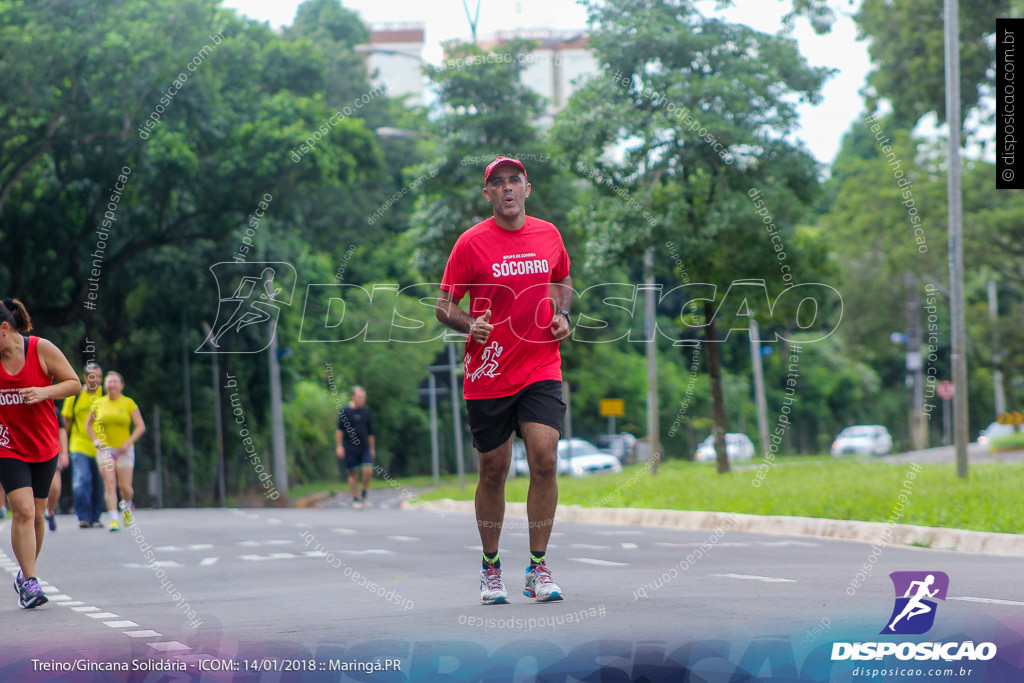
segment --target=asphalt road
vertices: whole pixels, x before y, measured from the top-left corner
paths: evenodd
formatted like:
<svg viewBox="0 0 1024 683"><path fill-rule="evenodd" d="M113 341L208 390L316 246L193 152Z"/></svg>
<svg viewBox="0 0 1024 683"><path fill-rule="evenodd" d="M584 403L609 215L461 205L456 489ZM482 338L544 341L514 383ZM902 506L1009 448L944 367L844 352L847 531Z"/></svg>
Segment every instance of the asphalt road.
<svg viewBox="0 0 1024 683"><path fill-rule="evenodd" d="M940 605L929 640L999 640L1001 666L1020 666L1024 629L1024 598L1020 590L1020 560L904 547L881 547L873 563L871 543L740 533L557 523L549 550L549 564L567 599L539 605L519 593L528 550L525 520L509 519L500 544L511 605L483 607L478 603L479 545L471 515L397 509L397 495L388 495L371 508L138 510L136 527L116 533L76 529L71 517L61 516L59 532L48 535L38 570L52 601L37 610L19 610L12 588L0 603L0 681L207 680L227 681L344 680L530 680L540 670L545 680L575 680L602 669L601 680L677 680L688 669L692 680L729 680L739 671L760 675L762 680L851 680L851 662L828 662L833 641L877 640L893 608L894 592L888 573L903 570L946 572L950 579L948 599ZM45 667L75 666L74 661L122 662L142 670L131 673L54 672ZM0 523L0 567L14 574L6 520ZM370 674L338 669L378 660L401 669ZM992 662L953 681L995 680ZM149 670L158 666L184 668L172 674ZM298 670L257 671L263 666ZM220 667L230 672L200 671Z"/></svg>

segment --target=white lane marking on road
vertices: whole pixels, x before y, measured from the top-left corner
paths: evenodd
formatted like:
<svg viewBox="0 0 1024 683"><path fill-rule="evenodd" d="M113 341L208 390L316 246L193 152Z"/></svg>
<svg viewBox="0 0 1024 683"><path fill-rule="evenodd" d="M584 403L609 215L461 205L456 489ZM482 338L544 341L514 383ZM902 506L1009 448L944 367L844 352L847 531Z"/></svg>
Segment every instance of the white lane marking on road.
<svg viewBox="0 0 1024 683"><path fill-rule="evenodd" d="M347 534L356 534L359 532L355 529L343 528L333 528L329 530L336 533Z"/></svg>
<svg viewBox="0 0 1024 683"><path fill-rule="evenodd" d="M405 536L397 535L395 536L387 536L386 538L393 540L400 541L417 541L422 539L417 537Z"/></svg>
<svg viewBox="0 0 1024 683"><path fill-rule="evenodd" d="M126 568L139 569L148 569L154 567L158 568L167 567L183 567L184 565L175 561L155 561L149 564L125 563L121 565Z"/></svg>
<svg viewBox="0 0 1024 683"><path fill-rule="evenodd" d="M606 545L598 545L578 543L574 543L569 545L570 548L581 549L589 549L606 550L610 550L612 546Z"/></svg>
<svg viewBox="0 0 1024 683"><path fill-rule="evenodd" d="M755 575L749 575L730 573L726 573L724 574L709 574L712 576L745 580L755 580L772 583L777 583L796 582L796 580L792 579L776 577L770 577Z"/></svg>
<svg viewBox="0 0 1024 683"><path fill-rule="evenodd" d="M600 535L640 535L645 533L641 531L625 530L601 530L593 532Z"/></svg>
<svg viewBox="0 0 1024 683"><path fill-rule="evenodd" d="M177 641L166 641L164 642L157 642L147 643L148 646L162 652L180 651L191 650L192 648Z"/></svg>
<svg viewBox="0 0 1024 683"><path fill-rule="evenodd" d="M127 628L138 628L139 624L128 619L120 618L117 614L102 611L99 607L92 605L85 605L82 601L72 600L70 596L61 593L59 588L46 581L39 581L40 585L50 601L57 605L62 605L91 618L99 620L110 628L122 629ZM163 651L178 650L190 650L191 648L176 641L172 641L168 643L147 643L152 646L168 646L155 648ZM146 637L160 637L161 633L151 630L138 630L134 631L122 631L126 636L139 638ZM9 558L0 550L0 560L9 562ZM178 566L183 566L176 563L169 563ZM158 563L166 566L168 563ZM13 570L11 574L17 574Z"/></svg>
<svg viewBox="0 0 1024 683"><path fill-rule="evenodd" d="M133 621L127 620L121 620L117 621L107 621L101 622L109 627L114 628L129 628L138 627L139 625Z"/></svg>
<svg viewBox="0 0 1024 683"><path fill-rule="evenodd" d="M219 557L208 557L199 562L199 566L210 566L216 563L219 559Z"/></svg>
<svg viewBox="0 0 1024 683"><path fill-rule="evenodd" d="M394 554L394 551L383 549L366 549L362 550L340 550L339 552L351 555L371 555Z"/></svg>
<svg viewBox="0 0 1024 683"><path fill-rule="evenodd" d="M620 544L623 549L636 549L640 546L636 545L638 544L625 542Z"/></svg>
<svg viewBox="0 0 1024 683"><path fill-rule="evenodd" d="M282 520L275 518L269 518L265 521L270 524L283 524Z"/></svg>
<svg viewBox="0 0 1024 683"><path fill-rule="evenodd" d="M237 542L237 545L248 547L271 546L292 544L293 540L279 539L269 539L267 540L253 540Z"/></svg>
<svg viewBox="0 0 1024 683"><path fill-rule="evenodd" d="M307 522L295 522L291 525L294 527L301 528L308 528L312 527L312 524Z"/></svg>
<svg viewBox="0 0 1024 683"><path fill-rule="evenodd" d="M569 560L587 564L602 566L628 566L630 564L593 558L579 557L570 557Z"/></svg>
<svg viewBox="0 0 1024 683"><path fill-rule="evenodd" d="M187 550L205 550L215 547L211 544L192 544L190 545L184 545L180 546L172 545L162 546L154 548L154 550L159 551L175 552Z"/></svg>
<svg viewBox="0 0 1024 683"><path fill-rule="evenodd" d="M680 543L664 542L656 542L654 545L666 547L696 547L701 546L707 543L707 541L701 542ZM724 541L716 543L716 547L727 547L746 548L751 547L755 544L751 542Z"/></svg>
<svg viewBox="0 0 1024 683"><path fill-rule="evenodd" d="M778 547L792 546L809 547L816 547L821 544L814 542L791 540L787 540L785 541L758 541L754 542L756 545Z"/></svg>
<svg viewBox="0 0 1024 683"><path fill-rule="evenodd" d="M260 561L282 559L295 558L300 556L292 553L272 553L268 555L261 555L251 554L239 556L239 559L250 561Z"/></svg>
<svg viewBox="0 0 1024 683"><path fill-rule="evenodd" d="M964 596L957 597L947 597L947 600L956 600L974 602L1015 606L1024 606L1024 602L988 598Z"/></svg>

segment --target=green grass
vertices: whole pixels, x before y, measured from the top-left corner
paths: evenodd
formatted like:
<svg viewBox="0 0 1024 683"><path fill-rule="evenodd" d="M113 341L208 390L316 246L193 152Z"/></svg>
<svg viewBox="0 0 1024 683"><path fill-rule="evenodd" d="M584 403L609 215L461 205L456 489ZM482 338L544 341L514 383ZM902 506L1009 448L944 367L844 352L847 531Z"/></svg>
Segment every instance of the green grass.
<svg viewBox="0 0 1024 683"><path fill-rule="evenodd" d="M622 474L583 479L559 478L559 503L595 507L628 507L731 512L885 522L892 516L897 523L1011 533L1024 532L1024 501L1019 493L1024 479L1024 463L971 464L969 479L958 479L953 465L926 465L907 482L911 464L844 458L778 458L781 465L768 471L759 488L752 485L759 462L720 476L711 465L674 461L663 463L656 478L639 465L628 466ZM452 484L421 493L421 500L451 499L472 500L476 480L469 474L465 491ZM518 478L508 481L506 496L509 501L525 501L529 479ZM894 510L905 483L909 494L901 512Z"/></svg>
<svg viewBox="0 0 1024 683"><path fill-rule="evenodd" d="M290 487L289 492L289 498L295 500L322 492L333 493L343 493L349 490L347 479L343 481L335 477L334 479L320 480ZM371 481L371 491L380 491L397 488L400 492L404 488L414 493L433 486L433 479L429 474L424 476L404 477L400 480L394 479L390 482L376 476ZM442 477L442 483L456 480L453 476Z"/></svg>
<svg viewBox="0 0 1024 683"><path fill-rule="evenodd" d="M1024 432L1017 432L1015 433L1006 435L992 440L990 450L992 452L1002 452L1019 450L1024 449Z"/></svg>

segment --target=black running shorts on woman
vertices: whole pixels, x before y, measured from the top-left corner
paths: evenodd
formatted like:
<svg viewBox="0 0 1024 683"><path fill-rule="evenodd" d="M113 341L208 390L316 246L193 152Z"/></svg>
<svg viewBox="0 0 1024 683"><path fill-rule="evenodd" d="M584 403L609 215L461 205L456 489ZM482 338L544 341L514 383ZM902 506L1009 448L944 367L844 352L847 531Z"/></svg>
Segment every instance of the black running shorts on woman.
<svg viewBox="0 0 1024 683"><path fill-rule="evenodd" d="M466 399L467 411L475 449L482 453L491 451L505 443L514 431L521 438L519 422L533 422L550 426L560 432L567 405L562 401L562 383L554 380L543 380L528 385L512 396L488 399Z"/></svg>
<svg viewBox="0 0 1024 683"><path fill-rule="evenodd" d="M46 461L29 463L19 459L7 457L0 457L0 484L7 493L21 488L31 487L33 491L33 498L48 498L50 489L57 467L58 456L54 457Z"/></svg>

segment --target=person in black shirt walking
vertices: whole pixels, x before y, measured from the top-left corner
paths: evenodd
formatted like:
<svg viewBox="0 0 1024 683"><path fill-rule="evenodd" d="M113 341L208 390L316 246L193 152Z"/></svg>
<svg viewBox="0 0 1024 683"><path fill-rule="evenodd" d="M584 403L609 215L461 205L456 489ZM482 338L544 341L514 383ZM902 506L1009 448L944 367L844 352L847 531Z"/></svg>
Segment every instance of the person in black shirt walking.
<svg viewBox="0 0 1024 683"><path fill-rule="evenodd" d="M339 409L336 436L336 454L339 460L339 469L347 468L350 487L353 499L353 507L358 508L370 505L367 499L367 495L372 473L372 462L375 456L375 441L370 410L366 403L366 393L362 386L355 385L351 391L351 399L348 405ZM361 498L358 489L360 470L362 481Z"/></svg>

